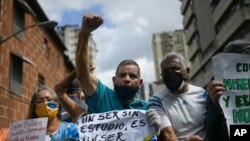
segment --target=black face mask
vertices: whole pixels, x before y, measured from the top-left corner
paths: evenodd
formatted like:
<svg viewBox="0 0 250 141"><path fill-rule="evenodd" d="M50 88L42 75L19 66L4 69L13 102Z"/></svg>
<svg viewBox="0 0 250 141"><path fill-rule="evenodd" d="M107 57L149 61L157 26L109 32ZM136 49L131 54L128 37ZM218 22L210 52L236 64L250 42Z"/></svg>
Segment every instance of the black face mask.
<svg viewBox="0 0 250 141"><path fill-rule="evenodd" d="M115 85L114 87L114 91L115 91L118 98L119 99L124 102L127 102L133 99L138 91L139 87L135 87L135 88L128 86L121 86Z"/></svg>
<svg viewBox="0 0 250 141"><path fill-rule="evenodd" d="M167 88L172 91L176 91L182 89L182 88L184 85L184 79L181 73L177 72L174 70L170 70L164 75L163 80Z"/></svg>

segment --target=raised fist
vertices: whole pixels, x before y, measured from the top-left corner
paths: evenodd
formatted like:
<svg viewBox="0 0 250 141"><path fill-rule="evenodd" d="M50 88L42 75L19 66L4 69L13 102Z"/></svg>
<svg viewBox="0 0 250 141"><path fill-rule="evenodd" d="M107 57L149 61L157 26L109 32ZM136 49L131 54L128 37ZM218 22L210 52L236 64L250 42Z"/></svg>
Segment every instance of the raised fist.
<svg viewBox="0 0 250 141"><path fill-rule="evenodd" d="M90 33L99 27L103 22L103 21L102 17L98 16L94 14L89 13L83 16L82 25L82 32L90 34L88 33Z"/></svg>

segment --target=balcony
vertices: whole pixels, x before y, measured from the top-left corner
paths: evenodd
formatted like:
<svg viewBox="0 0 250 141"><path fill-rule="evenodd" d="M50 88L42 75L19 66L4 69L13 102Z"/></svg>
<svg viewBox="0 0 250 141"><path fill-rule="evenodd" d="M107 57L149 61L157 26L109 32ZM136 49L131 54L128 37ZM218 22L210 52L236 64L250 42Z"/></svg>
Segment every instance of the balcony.
<svg viewBox="0 0 250 141"><path fill-rule="evenodd" d="M187 44L189 44L192 38L197 30L196 28L197 26L196 25L196 21L192 21L192 22L188 28L187 31L186 38Z"/></svg>
<svg viewBox="0 0 250 141"><path fill-rule="evenodd" d="M205 84L208 84L211 79L213 76L213 67L212 60L209 60L208 63L207 63L204 65L205 69L204 76L204 80Z"/></svg>
<svg viewBox="0 0 250 141"><path fill-rule="evenodd" d="M213 18L214 16L213 21L214 25L216 25L220 19L225 13L226 11L233 1L234 0L221 0L217 7L215 9L213 13Z"/></svg>
<svg viewBox="0 0 250 141"><path fill-rule="evenodd" d="M183 25L185 29L186 29L191 20L194 15L194 9L192 5L191 4L188 8L183 20Z"/></svg>
<svg viewBox="0 0 250 141"><path fill-rule="evenodd" d="M221 47L242 25L246 20L250 20L250 14L248 12L250 11L250 7L245 7L240 10L239 10L232 14L230 18L222 27L220 31L217 36L216 40L217 40L218 47Z"/></svg>
<svg viewBox="0 0 250 141"><path fill-rule="evenodd" d="M191 0L183 0L181 6L181 13L184 15L186 9L189 4L189 1Z"/></svg>
<svg viewBox="0 0 250 141"><path fill-rule="evenodd" d="M200 71L191 78L192 84L202 87L204 86L204 72L202 71Z"/></svg>
<svg viewBox="0 0 250 141"><path fill-rule="evenodd" d="M196 75L197 75L198 70L202 67L200 66L202 66L200 61L196 60L197 61L191 62L193 63L191 68L190 71L190 78L192 78ZM198 55L197 57L199 57Z"/></svg>
<svg viewBox="0 0 250 141"><path fill-rule="evenodd" d="M188 53L189 60L191 60L195 54L198 50L200 45L199 46L199 41L197 40L193 40L192 44L190 46Z"/></svg>

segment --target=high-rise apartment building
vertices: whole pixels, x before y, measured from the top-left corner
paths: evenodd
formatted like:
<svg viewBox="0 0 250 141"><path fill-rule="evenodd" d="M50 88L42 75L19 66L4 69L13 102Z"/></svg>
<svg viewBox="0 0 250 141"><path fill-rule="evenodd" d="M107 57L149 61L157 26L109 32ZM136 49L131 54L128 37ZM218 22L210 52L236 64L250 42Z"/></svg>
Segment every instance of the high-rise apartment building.
<svg viewBox="0 0 250 141"><path fill-rule="evenodd" d="M237 39L245 39L250 40L250 28L249 24L250 18L250 0L180 0L182 3L181 8L181 12L184 16L183 22L183 26L186 31L186 40L189 47L189 51L188 55L192 66L190 74L190 79L191 83L204 87L207 85L213 75L212 66L212 62L211 58L217 53L221 52L226 44L231 41Z"/></svg>
<svg viewBox="0 0 250 141"><path fill-rule="evenodd" d="M67 54L74 65L75 65L75 57L76 51L78 40L78 35L80 31L80 29L78 25L64 25L66 26L62 26L58 27L58 32L60 36L65 44L68 50ZM96 66L97 52L96 43L94 41L92 36L90 36L88 45L89 53L90 60L94 66Z"/></svg>

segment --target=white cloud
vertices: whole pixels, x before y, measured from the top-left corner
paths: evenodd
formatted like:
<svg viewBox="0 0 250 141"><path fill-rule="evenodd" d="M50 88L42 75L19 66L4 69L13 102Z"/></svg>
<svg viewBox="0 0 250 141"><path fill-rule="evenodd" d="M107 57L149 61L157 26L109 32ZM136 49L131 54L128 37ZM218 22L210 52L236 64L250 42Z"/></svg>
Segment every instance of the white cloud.
<svg viewBox="0 0 250 141"><path fill-rule="evenodd" d="M155 77L154 69L155 68L151 66L154 66L153 61L150 60L146 57L142 57L144 58L140 58L135 61L139 64L139 65L141 69L141 73L144 79L144 82L149 82L153 80L151 79Z"/></svg>
<svg viewBox="0 0 250 141"><path fill-rule="evenodd" d="M152 33L158 32L171 31L182 28L182 17L180 13L180 2L177 0L38 0L41 4L48 17L53 20L62 21L61 16L65 11L76 10L85 10L96 5L101 5L104 18L108 20L107 22L113 26L110 27L105 25L94 31L93 36L98 48L98 66L97 73L100 78L109 85L112 86L112 77L119 62L128 58L135 59L141 67L142 77L145 82L155 81L155 75L152 54Z"/></svg>
<svg viewBox="0 0 250 141"><path fill-rule="evenodd" d="M38 0L38 1L42 7L45 11L49 19L58 21L59 23L62 19L62 15L64 12L73 10L75 11L79 11L83 9L87 9L96 4L97 0L96 1L88 0Z"/></svg>

